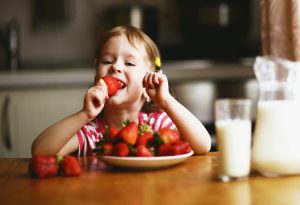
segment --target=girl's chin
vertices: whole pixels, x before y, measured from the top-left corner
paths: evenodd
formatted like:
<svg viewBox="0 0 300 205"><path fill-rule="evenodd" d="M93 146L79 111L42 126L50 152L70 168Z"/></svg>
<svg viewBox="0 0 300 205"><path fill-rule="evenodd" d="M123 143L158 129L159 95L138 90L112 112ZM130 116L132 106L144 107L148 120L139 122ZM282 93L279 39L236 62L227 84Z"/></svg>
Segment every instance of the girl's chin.
<svg viewBox="0 0 300 205"><path fill-rule="evenodd" d="M117 94L109 98L107 102L105 103L108 105L114 106L118 106L122 104L126 101L126 97L125 99L124 96L120 95L117 95Z"/></svg>

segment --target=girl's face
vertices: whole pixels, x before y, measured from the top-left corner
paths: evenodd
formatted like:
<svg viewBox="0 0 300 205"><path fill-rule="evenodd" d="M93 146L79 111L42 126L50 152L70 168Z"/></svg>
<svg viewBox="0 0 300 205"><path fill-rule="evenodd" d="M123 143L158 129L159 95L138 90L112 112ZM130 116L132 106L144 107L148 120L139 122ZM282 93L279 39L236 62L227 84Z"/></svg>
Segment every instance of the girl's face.
<svg viewBox="0 0 300 205"><path fill-rule="evenodd" d="M146 51L143 45L137 48L131 45L125 35L121 35L110 38L103 46L99 61L99 67L98 67L96 80L106 75L111 75L118 78L126 85L125 88L119 91L113 96L110 99L108 103L120 105L133 104L139 100L140 100L144 90L142 83L144 77L147 72L150 71L150 64L146 57Z"/></svg>

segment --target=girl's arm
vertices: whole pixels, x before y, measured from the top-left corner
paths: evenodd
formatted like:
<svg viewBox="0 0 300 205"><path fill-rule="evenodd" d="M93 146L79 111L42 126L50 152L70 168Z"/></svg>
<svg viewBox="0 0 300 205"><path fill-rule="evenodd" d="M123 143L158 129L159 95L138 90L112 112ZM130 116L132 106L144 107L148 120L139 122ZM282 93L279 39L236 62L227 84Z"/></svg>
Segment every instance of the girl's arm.
<svg viewBox="0 0 300 205"><path fill-rule="evenodd" d="M169 92L167 77L164 74L160 73L151 72L146 75L144 79L143 83L146 88L147 94L166 112L175 124L183 139L189 142L196 155L197 154L204 154L210 151L211 145L211 139L209 134L201 122L187 109L174 98Z"/></svg>
<svg viewBox="0 0 300 205"><path fill-rule="evenodd" d="M87 122L87 119L84 112L80 111L52 125L43 131L33 142L31 150L33 155L37 154L46 155L52 155L59 154L64 155L72 152L78 149L79 144L78 141L74 143L74 139L78 136L76 134L79 129ZM73 143L69 142L72 138Z"/></svg>
<svg viewBox="0 0 300 205"><path fill-rule="evenodd" d="M85 96L84 103L82 110L52 125L43 131L33 142L31 150L32 155L38 154L45 155L53 155L57 154L62 155L68 154L78 149L79 144L76 132L84 125L88 122L92 120L100 113L104 106L104 102L108 97L107 92L107 88L103 80L99 80L96 85L90 88L87 92Z"/></svg>
<svg viewBox="0 0 300 205"><path fill-rule="evenodd" d="M187 109L181 104L173 97L170 95L168 99L165 102L165 106L162 107L172 120L173 121L184 140L188 141L190 144L196 155L197 154L203 154L208 153L211 147L211 139L209 134L206 129L200 121Z"/></svg>

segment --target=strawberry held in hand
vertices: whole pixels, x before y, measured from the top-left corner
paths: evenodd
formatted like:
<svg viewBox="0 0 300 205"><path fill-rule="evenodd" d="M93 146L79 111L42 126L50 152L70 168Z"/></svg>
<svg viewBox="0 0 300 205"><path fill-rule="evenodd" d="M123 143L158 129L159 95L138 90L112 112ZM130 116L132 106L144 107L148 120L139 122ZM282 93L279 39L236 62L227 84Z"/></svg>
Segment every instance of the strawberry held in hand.
<svg viewBox="0 0 300 205"><path fill-rule="evenodd" d="M114 95L117 91L125 87L125 84L120 80L119 79L112 76L108 76L108 75L102 78L104 81L107 87L108 92L108 96L110 97Z"/></svg>
<svg viewBox="0 0 300 205"><path fill-rule="evenodd" d="M56 156L50 156L34 155L30 162L29 168L29 172L30 176L34 177L41 178L56 176L58 173L58 167L56 159Z"/></svg>

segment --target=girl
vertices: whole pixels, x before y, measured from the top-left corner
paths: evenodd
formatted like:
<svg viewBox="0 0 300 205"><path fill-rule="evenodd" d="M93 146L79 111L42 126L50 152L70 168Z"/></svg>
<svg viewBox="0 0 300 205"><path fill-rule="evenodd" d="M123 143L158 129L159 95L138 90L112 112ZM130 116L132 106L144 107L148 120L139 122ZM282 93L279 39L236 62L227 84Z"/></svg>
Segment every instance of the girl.
<svg viewBox="0 0 300 205"><path fill-rule="evenodd" d="M176 128L180 133L183 139L189 142L195 154L205 154L210 150L211 144L211 140L209 134L202 124L198 119L174 98L173 98L169 92L167 77L160 72L156 72L160 66L160 56L157 47L154 43L147 35L137 28L130 26L117 27L108 32L100 45L100 51L97 62L97 69L95 79L95 85L88 90L84 99L83 108L78 112L56 123L45 130L35 139L32 145L32 155L38 154L47 155L66 155L78 150L78 155L84 155L91 154L94 147L97 141L101 140L104 130L104 125L121 128L121 122L127 120L134 121L138 123L148 123L156 131L162 127ZM113 96L108 98L107 88L105 83L101 78L106 75L111 75L121 80L126 85ZM144 102L149 98L165 112L155 112L145 113L141 112Z"/></svg>

